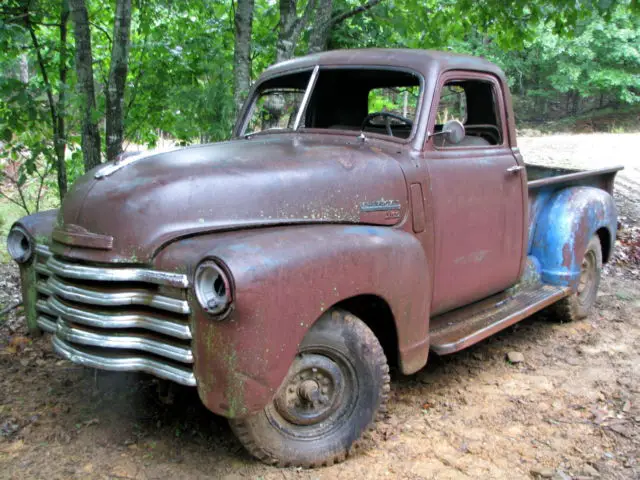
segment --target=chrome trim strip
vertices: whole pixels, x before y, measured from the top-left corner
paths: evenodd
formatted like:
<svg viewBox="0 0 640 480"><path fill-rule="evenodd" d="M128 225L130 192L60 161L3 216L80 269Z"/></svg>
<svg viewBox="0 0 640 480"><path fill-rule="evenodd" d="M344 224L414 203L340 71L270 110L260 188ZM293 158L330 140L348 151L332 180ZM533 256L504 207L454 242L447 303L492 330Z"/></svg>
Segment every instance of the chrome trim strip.
<svg viewBox="0 0 640 480"><path fill-rule="evenodd" d="M151 353L183 363L193 363L193 355L190 348L173 344L166 342L159 342L143 336L133 334L129 335L121 334L103 334L98 332L85 330L81 328L73 327L62 319L58 319L56 334L57 337L72 343L105 348L126 349L140 350L146 352Z"/></svg>
<svg viewBox="0 0 640 480"><path fill-rule="evenodd" d="M77 287L68 284L53 276L48 279L46 285L53 293L69 300L95 305L107 306L136 304L149 306L182 314L190 314L190 309L187 301L176 299L145 291L98 292Z"/></svg>
<svg viewBox="0 0 640 480"><path fill-rule="evenodd" d="M147 282L162 285L167 285L186 289L189 285L188 277L182 274L137 268L120 268L116 267L110 268L93 267L67 263L52 257L48 260L46 265L51 272L60 276L69 278L102 281L134 281Z"/></svg>
<svg viewBox="0 0 640 480"><path fill-rule="evenodd" d="M135 162L152 156L170 152L175 150L178 148L171 148L163 151L158 149L145 151L132 152L121 154L116 161L105 164L93 174L95 179L101 179L111 175L117 171Z"/></svg>
<svg viewBox="0 0 640 480"><path fill-rule="evenodd" d="M360 212L371 212L388 211L401 210L401 205L398 201L392 200L377 200L379 201L367 202L362 202L360 205Z"/></svg>
<svg viewBox="0 0 640 480"><path fill-rule="evenodd" d="M53 315L62 317L64 319L88 326L108 329L127 328L141 328L168 335L176 338L188 340L192 338L191 332L188 325L155 318L149 315L133 314L100 314L82 310L65 305L53 296L46 302L40 299L37 304L37 308L41 308L42 312L46 312L45 308L49 309Z"/></svg>
<svg viewBox="0 0 640 480"><path fill-rule="evenodd" d="M57 336L53 336L52 342L55 351L60 355L71 362L93 368L117 371L142 371L188 386L196 386L196 380L193 372L185 368L169 365L163 363L149 358L133 356L104 356L86 352L74 347L65 342Z"/></svg>
<svg viewBox="0 0 640 480"><path fill-rule="evenodd" d="M57 326L55 320L50 319L45 316L38 316L36 321L37 321L38 326L44 331L50 333L55 333L57 328Z"/></svg>

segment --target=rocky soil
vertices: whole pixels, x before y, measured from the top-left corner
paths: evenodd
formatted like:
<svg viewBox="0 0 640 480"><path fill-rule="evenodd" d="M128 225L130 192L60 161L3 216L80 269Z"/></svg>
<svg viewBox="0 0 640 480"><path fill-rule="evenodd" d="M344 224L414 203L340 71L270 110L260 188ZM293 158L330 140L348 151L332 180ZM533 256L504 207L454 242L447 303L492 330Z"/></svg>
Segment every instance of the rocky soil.
<svg viewBox="0 0 640 480"><path fill-rule="evenodd" d="M595 314L578 323L558 323L543 312L463 352L446 357L432 357L424 370L410 377L394 374L389 412L353 456L342 464L319 470L277 469L261 465L248 456L232 435L225 421L203 409L193 389L177 388L170 394L158 395L158 381L146 376L104 373L80 368L53 355L48 338L28 338L19 308L0 320L0 478L44 478L48 480L75 478L129 478L152 479L176 478L265 479L449 479L482 478L503 479L534 478L581 479L596 478L619 479L640 478L640 284L637 280L640 269L639 201L640 191L640 135L608 135L596 134L525 138L520 142L527 161L595 167L624 162L627 168L619 178L616 198L623 219L618 251L603 280ZM19 299L17 270L9 264L0 266L0 308Z"/></svg>

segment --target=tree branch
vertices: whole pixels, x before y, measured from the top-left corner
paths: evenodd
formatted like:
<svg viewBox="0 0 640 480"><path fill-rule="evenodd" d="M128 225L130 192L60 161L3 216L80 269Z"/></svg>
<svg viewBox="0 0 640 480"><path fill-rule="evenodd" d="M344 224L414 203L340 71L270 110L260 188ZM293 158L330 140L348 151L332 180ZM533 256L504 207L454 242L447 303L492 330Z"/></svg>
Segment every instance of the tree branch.
<svg viewBox="0 0 640 480"><path fill-rule="evenodd" d="M30 215L31 213L27 205L18 201L11 197L6 194L0 190L0 197L4 198L11 203L21 208L25 211L27 215ZM19 190L22 201L24 201L24 198L21 191Z"/></svg>
<svg viewBox="0 0 640 480"><path fill-rule="evenodd" d="M297 18L294 30L293 38L295 38L297 44L297 39L300 34L302 29L307 25L309 17L315 8L316 4L316 0L308 0L308 2L302 16Z"/></svg>
<svg viewBox="0 0 640 480"><path fill-rule="evenodd" d="M41 53L40 45L30 20L29 13L27 10L25 13L25 23L30 34L33 45L36 51L36 55L40 71L44 82L50 109L50 113L52 122L52 128L54 132L54 135L57 135L57 118L56 107L54 101L52 89L48 76L44 60Z"/></svg>
<svg viewBox="0 0 640 480"><path fill-rule="evenodd" d="M377 5L384 0L370 0L365 4L357 7L351 10L335 16L331 20L331 25L336 25L346 20L347 19L369 10Z"/></svg>
<svg viewBox="0 0 640 480"><path fill-rule="evenodd" d="M96 22L89 22L89 24L97 29L103 33L107 38L109 42L110 46L111 46L113 42L111 37L109 33L105 28L100 25L95 23Z"/></svg>

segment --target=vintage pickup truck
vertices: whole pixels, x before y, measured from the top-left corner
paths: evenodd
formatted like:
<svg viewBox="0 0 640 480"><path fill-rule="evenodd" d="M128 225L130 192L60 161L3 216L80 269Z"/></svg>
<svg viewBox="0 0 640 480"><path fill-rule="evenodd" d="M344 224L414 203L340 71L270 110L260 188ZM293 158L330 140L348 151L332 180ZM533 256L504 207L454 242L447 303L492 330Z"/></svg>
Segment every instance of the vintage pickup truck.
<svg viewBox="0 0 640 480"><path fill-rule="evenodd" d="M260 460L279 465L321 466L343 460L383 409L389 393L389 366L407 375L424 368L430 351L439 355L454 353L548 306L566 320L584 318L594 305L602 264L610 258L616 234L616 208L611 194L618 167L589 172L526 166L517 146L510 93L502 70L484 59L439 52L377 49L326 52L271 66L255 83L238 118L232 141L177 150L129 155L89 172L75 183L59 210L34 214L17 221L8 236L8 250L20 266L27 321L33 331L51 332L54 349L66 359L95 369L142 371L195 388L210 411L228 418L241 443Z"/></svg>

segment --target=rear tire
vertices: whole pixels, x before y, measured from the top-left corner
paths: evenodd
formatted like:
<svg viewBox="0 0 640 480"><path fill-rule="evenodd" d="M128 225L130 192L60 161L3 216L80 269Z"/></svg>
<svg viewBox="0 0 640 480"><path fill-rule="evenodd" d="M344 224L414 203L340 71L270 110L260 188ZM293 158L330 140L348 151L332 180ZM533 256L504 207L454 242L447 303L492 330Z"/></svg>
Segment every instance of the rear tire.
<svg viewBox="0 0 640 480"><path fill-rule="evenodd" d="M251 454L265 463L284 467L289 466L315 467L333 464L344 460L362 435L373 423L386 401L390 387L387 361L378 339L364 322L346 311L334 310L322 316L307 333L300 346L298 353L274 399L261 412L240 420L230 420L230 426L240 441Z"/></svg>
<svg viewBox="0 0 640 480"><path fill-rule="evenodd" d="M559 319L566 322L575 321L586 318L590 314L596 299L601 277L602 265L602 251L600 241L597 235L594 235L587 246L582 262L580 278L577 290L567 297L559 301L552 307L554 315Z"/></svg>

